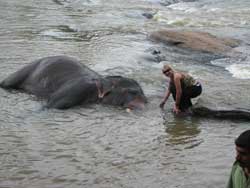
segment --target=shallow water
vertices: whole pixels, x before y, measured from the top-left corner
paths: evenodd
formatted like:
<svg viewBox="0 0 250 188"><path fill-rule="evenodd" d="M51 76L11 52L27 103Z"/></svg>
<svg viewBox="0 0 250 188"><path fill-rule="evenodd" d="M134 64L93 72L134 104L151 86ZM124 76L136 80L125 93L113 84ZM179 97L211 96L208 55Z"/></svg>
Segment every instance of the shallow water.
<svg viewBox="0 0 250 188"><path fill-rule="evenodd" d="M0 89L0 97L2 109L0 113L0 187L8 188L19 187L52 187L99 187L127 187L181 187L185 188L216 187L225 187L234 157L234 138L249 127L249 122L220 120L190 117L176 117L171 113L173 102L170 98L163 112L158 107L164 93L166 80L161 74L161 68L164 63L169 63L177 69L188 72L203 82L203 93L201 98L206 98L219 105L230 105L250 109L249 101L250 77L249 69L250 19L250 3L245 0L238 1L206 0L190 2L150 0L127 1L113 0L106 1L98 0L47 0L36 2L29 0L0 0L0 18L1 22L0 31L0 80L4 79L8 75L26 64L41 57L63 54L77 58L96 71L104 75L121 75L136 79L141 84L149 101L146 111L127 113L124 109L99 105L92 105L65 110L43 110L44 103L33 96L18 92L10 92ZM240 57L216 59L212 61L207 57L155 43L148 39L149 33L163 28L197 30L206 31L225 37L233 37L243 41L237 50L242 53ZM155 49L161 49L166 57L164 62L159 63L151 53ZM141 14L152 13L153 19L148 19ZM167 6L171 2L181 2Z"/></svg>

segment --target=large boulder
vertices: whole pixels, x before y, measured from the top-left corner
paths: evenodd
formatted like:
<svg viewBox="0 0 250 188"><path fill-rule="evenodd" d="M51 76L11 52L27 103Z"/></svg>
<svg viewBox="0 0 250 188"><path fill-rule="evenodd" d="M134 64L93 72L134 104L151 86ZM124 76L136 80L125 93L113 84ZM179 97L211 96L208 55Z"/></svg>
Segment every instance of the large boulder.
<svg viewBox="0 0 250 188"><path fill-rule="evenodd" d="M151 39L156 41L165 43L169 45L172 45L192 50L197 51L216 54L226 56L230 56L235 53L234 49L233 48L239 45L240 41L235 39L225 38L220 38L206 32L193 31L167 30L162 30L154 32L150 35Z"/></svg>

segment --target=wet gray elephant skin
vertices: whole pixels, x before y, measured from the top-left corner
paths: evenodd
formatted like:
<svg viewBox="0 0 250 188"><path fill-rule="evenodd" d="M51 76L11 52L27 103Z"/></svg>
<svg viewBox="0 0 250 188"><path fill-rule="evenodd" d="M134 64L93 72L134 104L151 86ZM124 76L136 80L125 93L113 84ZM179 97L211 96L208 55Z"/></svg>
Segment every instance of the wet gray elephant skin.
<svg viewBox="0 0 250 188"><path fill-rule="evenodd" d="M65 56L55 56L51 57L46 57L33 62L12 74L0 83L0 87L7 89L14 89L23 91L34 95L40 98L43 98L47 100L47 107L50 108L64 109L83 104L92 103L102 103L126 107L131 109L138 108L143 108L146 102L146 98L139 84L135 80L118 76L111 76L103 77L75 59Z"/></svg>
<svg viewBox="0 0 250 188"><path fill-rule="evenodd" d="M245 120L249 121L250 119L250 110L246 109L242 109L231 107L233 106L221 107L216 107L217 105L211 103L205 102L202 100L198 100L196 104L192 106L191 110L193 115L203 117L208 117L224 119L235 120Z"/></svg>

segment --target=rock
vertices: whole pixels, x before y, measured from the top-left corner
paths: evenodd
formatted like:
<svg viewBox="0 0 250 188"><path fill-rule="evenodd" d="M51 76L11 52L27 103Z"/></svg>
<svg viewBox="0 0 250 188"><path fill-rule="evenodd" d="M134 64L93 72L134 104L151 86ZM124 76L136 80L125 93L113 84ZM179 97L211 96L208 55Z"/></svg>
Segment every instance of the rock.
<svg viewBox="0 0 250 188"><path fill-rule="evenodd" d="M152 19L153 18L155 13L143 13L142 15L148 19Z"/></svg>
<svg viewBox="0 0 250 188"><path fill-rule="evenodd" d="M199 99L195 105L193 105L191 109L194 116L208 117L225 119L240 120L250 120L250 109L243 109L235 108L232 106L222 107L218 107L217 103L216 105L208 102L201 99Z"/></svg>
<svg viewBox="0 0 250 188"><path fill-rule="evenodd" d="M220 38L206 32L192 31L186 31L164 30L160 30L162 31L157 31L152 33L150 36L151 39L171 45L202 52L211 53L220 55L227 56L231 53L233 54L235 53L233 48L238 46L240 42L239 40L227 38Z"/></svg>

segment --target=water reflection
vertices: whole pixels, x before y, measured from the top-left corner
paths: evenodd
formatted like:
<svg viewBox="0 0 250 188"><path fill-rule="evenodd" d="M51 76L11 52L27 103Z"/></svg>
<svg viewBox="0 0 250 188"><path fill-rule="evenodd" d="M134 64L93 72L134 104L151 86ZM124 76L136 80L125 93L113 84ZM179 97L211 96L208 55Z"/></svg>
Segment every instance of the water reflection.
<svg viewBox="0 0 250 188"><path fill-rule="evenodd" d="M163 124L165 124L165 130L168 135L167 136L168 139L167 140L168 144L173 145L180 145L184 146L184 149L190 149L197 146L204 141L198 138L198 134L199 135L201 131L199 127L200 124L199 119L191 117L177 117L172 120L167 121Z"/></svg>

